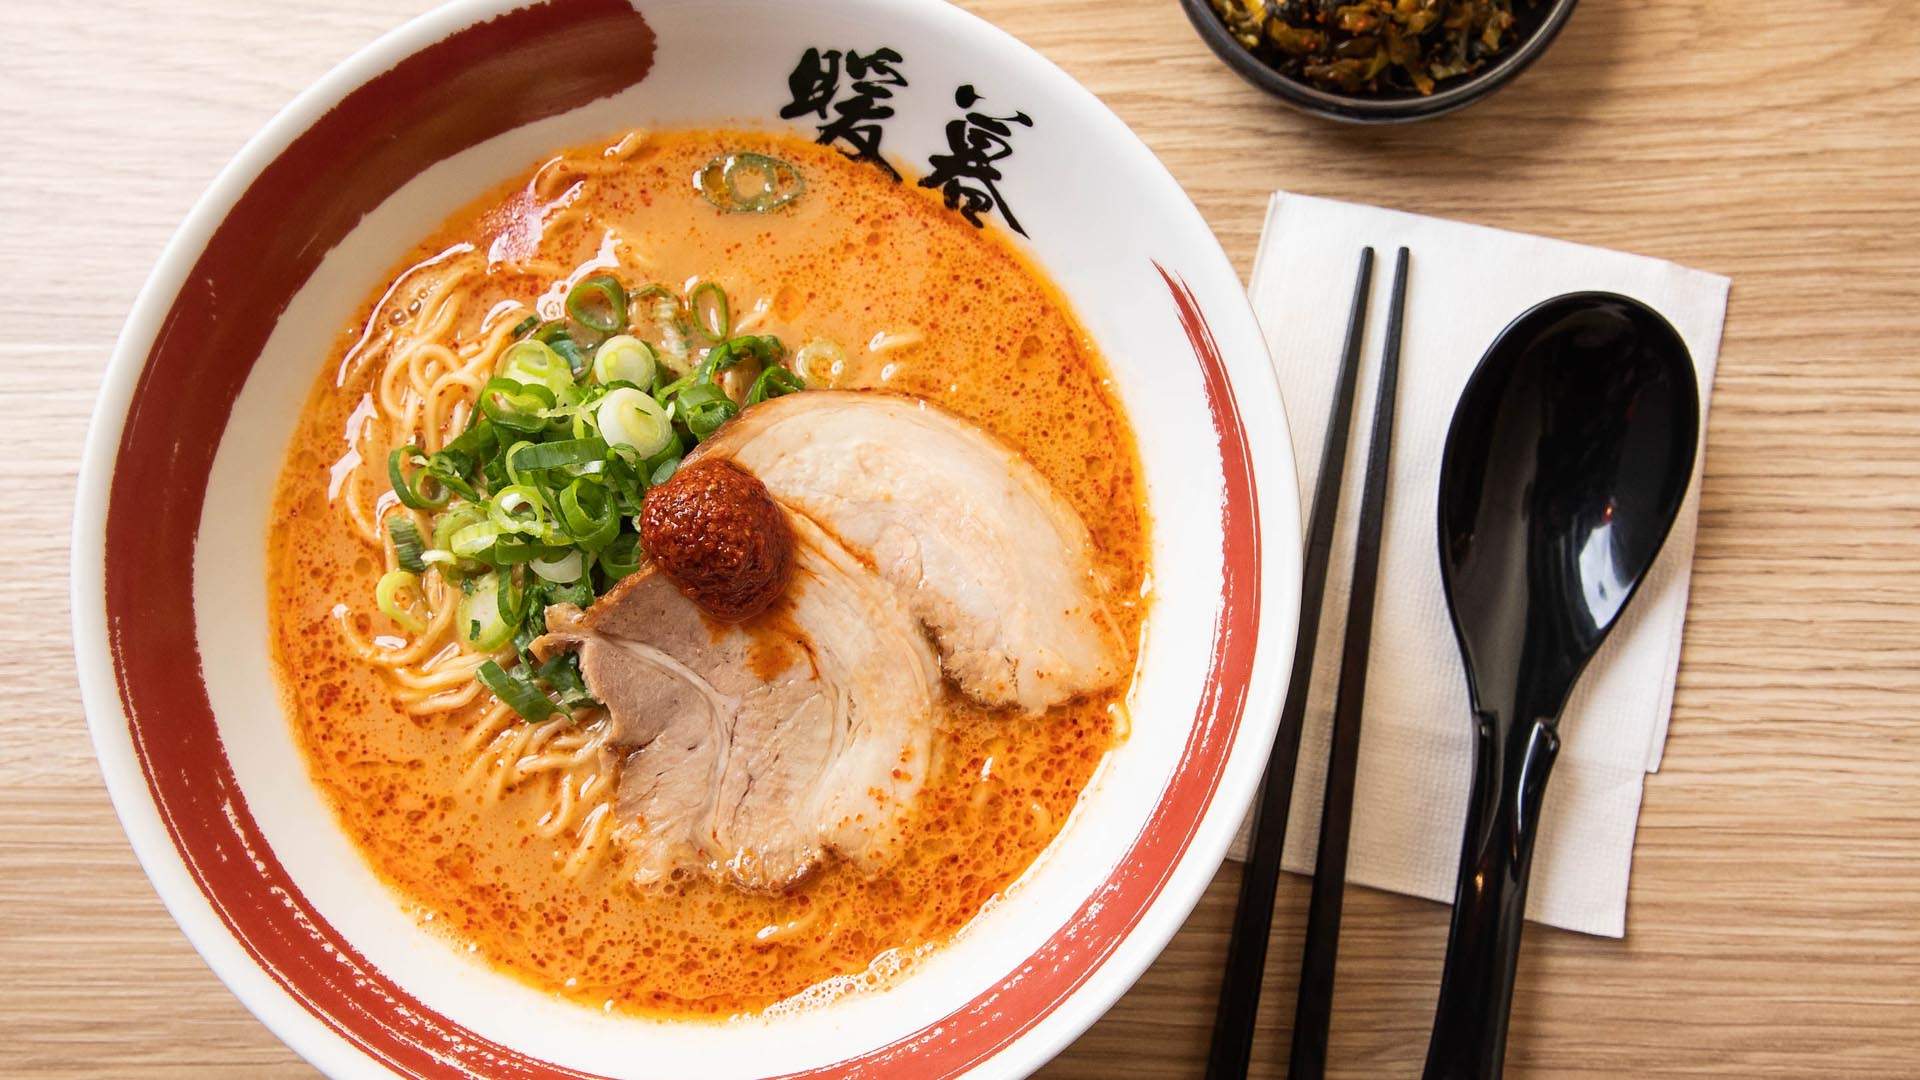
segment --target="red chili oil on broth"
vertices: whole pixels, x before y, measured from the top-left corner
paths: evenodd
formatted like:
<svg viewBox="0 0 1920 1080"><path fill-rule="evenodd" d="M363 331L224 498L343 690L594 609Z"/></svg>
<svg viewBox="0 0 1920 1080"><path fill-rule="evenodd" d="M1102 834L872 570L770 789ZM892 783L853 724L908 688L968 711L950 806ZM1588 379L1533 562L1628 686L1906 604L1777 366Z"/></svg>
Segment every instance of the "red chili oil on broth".
<svg viewBox="0 0 1920 1080"><path fill-rule="evenodd" d="M465 778L475 755L461 745L487 700L410 716L383 673L357 653L336 622L336 605L361 637L398 634L371 602L384 557L350 525L344 501L385 492L384 470L368 469L364 492L338 481L348 430L359 430L384 368L349 355L368 324L406 310L407 290L382 281L335 345L301 417L280 479L268 564L273 646L296 734L312 773L361 853L420 918L523 981L591 1005L665 1016L723 1016L757 1009L950 938L1024 870L1057 833L1103 756L1122 735L1122 687L1031 717L974 707L950 690L940 708L933 768L894 862L872 877L833 861L785 895L750 894L700 877L636 886L609 857L572 876L562 872L574 841L540 832L554 795L537 777L488 802ZM1147 527L1135 443L1097 352L1045 279L991 231L976 230L920 188L809 142L757 133L701 131L651 135L623 162L581 149L569 158L584 167L528 173L453 217L397 267L397 273L465 243L496 258L536 260L546 275L476 271L443 340L454 349L487 336L487 314L508 299L552 306L579 268L619 260L627 284L719 281L742 318L763 301L760 328L794 347L821 338L841 345L842 369L815 373L814 385L887 389L925 398L977 423L1025 454L1088 523L1126 641L1138 641ZM694 190L689 178L715 155L740 149L777 155L797 165L808 187L789 208L765 215L719 213Z"/></svg>

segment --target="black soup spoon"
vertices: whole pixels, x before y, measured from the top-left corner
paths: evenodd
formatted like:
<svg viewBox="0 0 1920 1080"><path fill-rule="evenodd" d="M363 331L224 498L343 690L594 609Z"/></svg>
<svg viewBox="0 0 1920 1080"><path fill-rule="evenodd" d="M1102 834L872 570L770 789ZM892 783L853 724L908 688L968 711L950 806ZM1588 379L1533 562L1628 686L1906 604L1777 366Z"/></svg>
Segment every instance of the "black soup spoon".
<svg viewBox="0 0 1920 1080"><path fill-rule="evenodd" d="M1671 528L1694 470L1699 419L1698 384L1689 351L1668 322L1638 301L1606 293L1578 293L1550 299L1521 315L1497 337L1465 389L1451 421L1441 469L1439 500L1440 561L1449 607L1468 677L1477 736L1475 766L1440 996L1424 1074L1426 1080L1494 1080L1501 1075L1532 852L1548 776L1559 746L1557 720L1572 687L1648 571Z"/></svg>

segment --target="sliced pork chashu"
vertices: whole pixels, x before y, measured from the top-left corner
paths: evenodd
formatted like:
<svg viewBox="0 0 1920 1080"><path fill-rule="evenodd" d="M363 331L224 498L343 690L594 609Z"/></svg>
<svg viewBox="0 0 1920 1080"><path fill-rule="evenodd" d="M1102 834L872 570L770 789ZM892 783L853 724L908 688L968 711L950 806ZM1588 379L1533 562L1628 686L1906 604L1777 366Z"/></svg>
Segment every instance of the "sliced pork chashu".
<svg viewBox="0 0 1920 1080"><path fill-rule="evenodd" d="M549 633L536 650L575 649L587 684L613 715L616 742L628 748L616 795L617 841L630 851L642 882L685 867L755 890L780 890L800 880L832 852L868 866L883 862L928 769L934 700L940 691L939 663L901 601L832 538L796 517L792 575L782 598L768 611L742 624L720 623L705 614L654 567L642 568L586 611L558 606L548 611Z"/></svg>
<svg viewBox="0 0 1920 1080"><path fill-rule="evenodd" d="M1015 705L1034 713L1081 693L1112 686L1123 674L1125 652L1109 612L1104 587L1093 569L1091 540L1083 522L1028 462L979 428L924 402L880 393L812 391L779 397L747 409L698 450L698 458L724 457L759 479L777 502L815 522L863 558L906 599L910 612L935 635L946 671L969 696L991 705Z"/></svg>

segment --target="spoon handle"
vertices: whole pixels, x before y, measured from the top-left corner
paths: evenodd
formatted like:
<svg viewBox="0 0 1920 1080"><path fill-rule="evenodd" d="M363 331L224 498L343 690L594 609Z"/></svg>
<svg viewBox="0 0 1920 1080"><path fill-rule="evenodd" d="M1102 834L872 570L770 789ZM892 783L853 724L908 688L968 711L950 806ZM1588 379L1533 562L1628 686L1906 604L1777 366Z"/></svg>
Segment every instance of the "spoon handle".
<svg viewBox="0 0 1920 1080"><path fill-rule="evenodd" d="M1559 745L1552 719L1510 724L1486 712L1476 715L1476 764L1467 817L1455 901L1435 1021L1424 1072L1424 1080L1497 1080L1501 1075L1531 861L1545 788Z"/></svg>

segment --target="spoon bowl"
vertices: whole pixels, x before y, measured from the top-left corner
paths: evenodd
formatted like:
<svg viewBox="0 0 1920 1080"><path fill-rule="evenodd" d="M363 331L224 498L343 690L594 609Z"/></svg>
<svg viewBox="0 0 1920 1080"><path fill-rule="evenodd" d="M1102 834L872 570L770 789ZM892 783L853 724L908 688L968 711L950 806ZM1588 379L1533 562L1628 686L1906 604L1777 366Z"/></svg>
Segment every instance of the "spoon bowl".
<svg viewBox="0 0 1920 1080"><path fill-rule="evenodd" d="M1468 678L1476 730L1476 761L1441 993L1425 1073L1427 1080L1492 1080L1501 1072L1532 850L1548 775L1559 745L1557 721L1572 687L1649 571L1680 509L1694 467L1700 419L1697 376L1684 341L1661 316L1636 300L1607 293L1576 293L1545 301L1520 316L1495 339L1463 393L1450 426L1441 469L1438 522L1442 578Z"/></svg>

